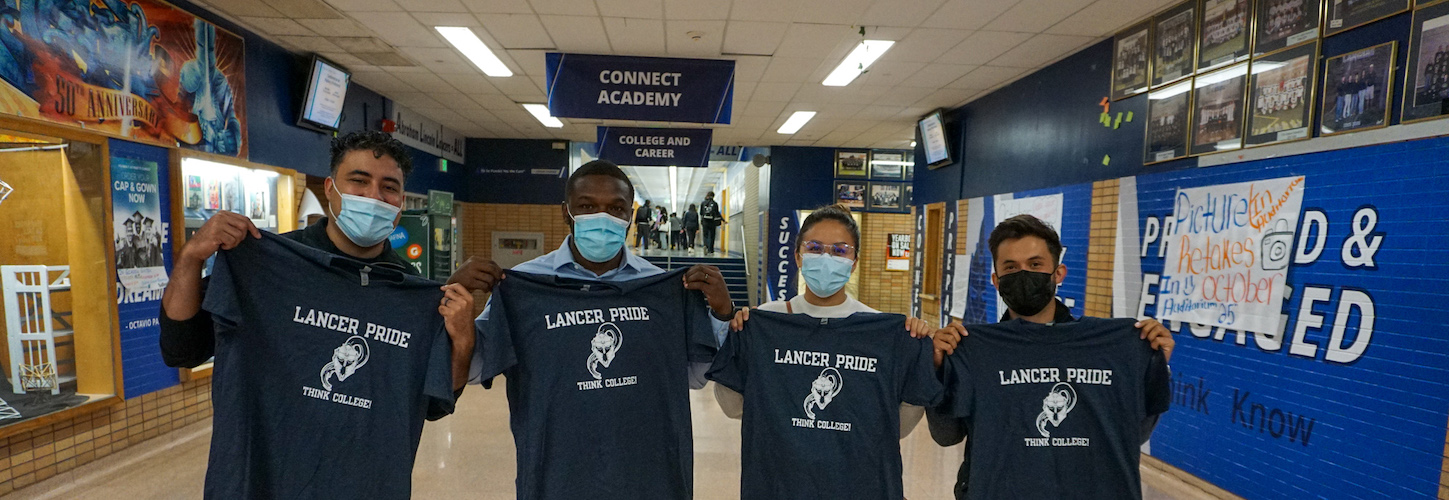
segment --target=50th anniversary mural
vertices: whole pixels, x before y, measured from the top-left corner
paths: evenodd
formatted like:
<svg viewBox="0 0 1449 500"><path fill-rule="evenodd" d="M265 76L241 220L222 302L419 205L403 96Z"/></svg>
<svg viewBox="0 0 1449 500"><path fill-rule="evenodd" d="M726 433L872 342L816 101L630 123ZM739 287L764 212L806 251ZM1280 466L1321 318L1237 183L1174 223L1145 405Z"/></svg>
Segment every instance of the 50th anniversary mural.
<svg viewBox="0 0 1449 500"><path fill-rule="evenodd" d="M241 157L247 156L244 96L244 40L171 5L152 0L126 2L114 0L6 0L0 12L0 112L53 121L153 143Z"/></svg>

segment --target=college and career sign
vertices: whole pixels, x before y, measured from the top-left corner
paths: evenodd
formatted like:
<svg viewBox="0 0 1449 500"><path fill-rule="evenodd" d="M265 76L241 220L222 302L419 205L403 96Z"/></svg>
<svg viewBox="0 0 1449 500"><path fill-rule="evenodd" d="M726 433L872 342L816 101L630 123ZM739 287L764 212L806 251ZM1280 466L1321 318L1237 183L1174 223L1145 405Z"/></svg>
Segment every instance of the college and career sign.
<svg viewBox="0 0 1449 500"><path fill-rule="evenodd" d="M642 166L676 166L707 167L711 155L712 129L700 129L632 128L626 127L597 127L597 146L598 158L610 161L619 165Z"/></svg>
<svg viewBox="0 0 1449 500"><path fill-rule="evenodd" d="M128 2L20 2L6 13L8 29L0 30L5 54L0 70L0 113L45 119L65 125L97 130L133 140L245 158L247 154L243 39L175 7L155 0L135 0Z"/></svg>
<svg viewBox="0 0 1449 500"><path fill-rule="evenodd" d="M717 60L570 54L550 52L546 54L546 78L549 112L554 117L727 124L731 122L732 99L735 61Z"/></svg>

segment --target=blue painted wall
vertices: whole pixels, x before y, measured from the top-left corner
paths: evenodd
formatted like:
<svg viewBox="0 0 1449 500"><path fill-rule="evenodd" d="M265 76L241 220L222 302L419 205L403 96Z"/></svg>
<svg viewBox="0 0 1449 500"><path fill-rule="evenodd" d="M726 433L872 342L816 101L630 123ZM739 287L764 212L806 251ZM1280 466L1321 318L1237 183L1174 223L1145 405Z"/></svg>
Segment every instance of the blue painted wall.
<svg viewBox="0 0 1449 500"><path fill-rule="evenodd" d="M555 148L556 143L566 143L566 141L518 139L467 139L465 157L467 167L460 178L456 179L459 189L455 190L455 200L465 202L519 204L557 204L564 201L564 184L569 169L569 152L567 147Z"/></svg>
<svg viewBox="0 0 1449 500"><path fill-rule="evenodd" d="M833 203L834 148L815 147L772 146L771 150L770 209L771 213L783 213L793 210L808 210Z"/></svg>

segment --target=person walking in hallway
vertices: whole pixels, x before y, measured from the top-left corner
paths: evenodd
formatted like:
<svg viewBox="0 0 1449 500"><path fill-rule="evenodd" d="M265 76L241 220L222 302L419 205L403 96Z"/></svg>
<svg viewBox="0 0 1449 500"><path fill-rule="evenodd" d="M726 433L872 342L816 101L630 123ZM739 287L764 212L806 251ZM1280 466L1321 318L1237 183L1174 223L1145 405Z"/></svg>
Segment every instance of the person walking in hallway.
<svg viewBox="0 0 1449 500"><path fill-rule="evenodd" d="M635 249L647 250L652 228L654 212L652 208L652 201L646 200L644 204L637 212L635 216L636 233L635 244Z"/></svg>
<svg viewBox="0 0 1449 500"><path fill-rule="evenodd" d="M714 201L714 191L709 191L700 207L701 222L703 227L703 242L706 254L713 254L714 250L715 238L718 227L725 222L720 210L718 203Z"/></svg>
<svg viewBox="0 0 1449 500"><path fill-rule="evenodd" d="M686 245L686 250L694 250L696 237L700 226L700 217L695 204L690 204L686 213L683 218L683 227Z"/></svg>

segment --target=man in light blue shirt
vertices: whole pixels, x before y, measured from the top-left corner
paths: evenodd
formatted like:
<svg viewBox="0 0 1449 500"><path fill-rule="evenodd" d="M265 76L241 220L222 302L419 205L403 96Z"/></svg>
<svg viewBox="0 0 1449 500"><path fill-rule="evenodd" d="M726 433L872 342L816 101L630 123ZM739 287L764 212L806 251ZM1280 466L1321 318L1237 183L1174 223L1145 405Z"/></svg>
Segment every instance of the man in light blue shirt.
<svg viewBox="0 0 1449 500"><path fill-rule="evenodd" d="M566 182L563 215L572 232L557 250L514 267L513 271L575 279L620 282L662 274L664 270L624 249L625 235L632 219L634 189L626 174L610 161L596 160L586 164L572 174ZM716 339L722 345L734 309L723 276L716 266L696 265L684 274L684 289L702 291L711 309L711 321ZM690 388L697 389L703 388L709 363L692 363L689 370ZM487 274L478 280L483 285L476 288L491 292L492 284L504 278L497 266L489 265ZM475 352L470 382L481 383L482 352ZM481 332L491 310L491 301L475 321L476 329Z"/></svg>

